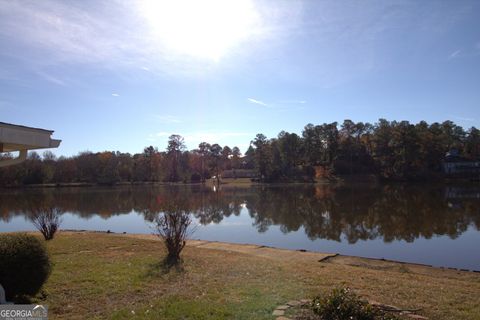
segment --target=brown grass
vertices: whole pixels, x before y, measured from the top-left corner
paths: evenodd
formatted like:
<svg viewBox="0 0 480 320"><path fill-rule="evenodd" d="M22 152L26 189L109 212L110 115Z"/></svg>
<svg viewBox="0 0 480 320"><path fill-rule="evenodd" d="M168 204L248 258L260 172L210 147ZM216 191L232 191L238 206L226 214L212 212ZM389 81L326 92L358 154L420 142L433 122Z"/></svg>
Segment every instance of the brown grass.
<svg viewBox="0 0 480 320"><path fill-rule="evenodd" d="M161 242L150 236L129 236L95 233L60 233L58 237L47 244L55 264L52 275L45 287L46 298L38 300L49 305L51 318L74 319L99 318L123 319L132 317L150 319L273 319L271 313L276 306L294 299L308 298L340 286L348 286L365 298L407 309L422 308L421 314L433 319L480 319L480 274L377 261L368 264L368 259L344 258L340 257L318 262L325 255L239 245L199 242L189 242L183 253L183 270L165 271L160 264L165 252Z"/></svg>

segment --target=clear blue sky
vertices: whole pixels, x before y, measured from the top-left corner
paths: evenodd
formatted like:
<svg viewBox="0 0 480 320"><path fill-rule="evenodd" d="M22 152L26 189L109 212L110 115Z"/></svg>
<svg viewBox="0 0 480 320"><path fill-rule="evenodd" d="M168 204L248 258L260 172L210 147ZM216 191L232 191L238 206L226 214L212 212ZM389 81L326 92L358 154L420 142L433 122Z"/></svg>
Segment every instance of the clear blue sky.
<svg viewBox="0 0 480 320"><path fill-rule="evenodd" d="M135 153L150 145L165 149L168 135L175 133L184 136L189 150L202 141L240 147L243 152L257 132L274 138L281 130L300 133L305 124L351 120L374 122L382 117L390 120L429 121L452 120L465 127L480 126L480 1L383 1L226 1L222 0L184 1L20 1L0 0L0 121L55 130L54 137L64 140L56 155L73 155L82 150L98 151L113 150Z"/></svg>

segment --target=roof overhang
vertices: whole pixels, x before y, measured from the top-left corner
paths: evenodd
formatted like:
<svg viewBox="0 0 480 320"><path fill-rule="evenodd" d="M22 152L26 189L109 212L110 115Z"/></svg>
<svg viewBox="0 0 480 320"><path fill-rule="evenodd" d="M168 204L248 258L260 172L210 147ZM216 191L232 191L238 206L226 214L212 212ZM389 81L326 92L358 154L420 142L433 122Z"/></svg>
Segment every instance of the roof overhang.
<svg viewBox="0 0 480 320"><path fill-rule="evenodd" d="M51 136L54 131L17 125L0 122L0 152L12 152L19 151L19 155L18 158L12 159L5 159L0 161L0 167L3 167L20 163L26 159L28 150L44 149L49 148L57 148L60 144L61 140L51 139Z"/></svg>
<svg viewBox="0 0 480 320"><path fill-rule="evenodd" d="M61 140L50 139L54 131L35 128L5 123L0 122L0 152L11 152L23 150L30 150L50 148L57 148L60 144Z"/></svg>

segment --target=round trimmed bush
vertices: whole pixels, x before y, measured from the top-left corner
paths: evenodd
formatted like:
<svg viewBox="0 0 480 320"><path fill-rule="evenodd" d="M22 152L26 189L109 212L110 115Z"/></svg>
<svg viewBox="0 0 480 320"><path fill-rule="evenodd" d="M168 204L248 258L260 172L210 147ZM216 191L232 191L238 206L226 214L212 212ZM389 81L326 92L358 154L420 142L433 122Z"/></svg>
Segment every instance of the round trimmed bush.
<svg viewBox="0 0 480 320"><path fill-rule="evenodd" d="M18 301L22 299L26 296L33 296L39 292L43 284L47 280L51 270L51 263L45 245L40 240L33 236L25 234L5 234L0 236L0 283L4 288L6 292L7 301Z"/></svg>

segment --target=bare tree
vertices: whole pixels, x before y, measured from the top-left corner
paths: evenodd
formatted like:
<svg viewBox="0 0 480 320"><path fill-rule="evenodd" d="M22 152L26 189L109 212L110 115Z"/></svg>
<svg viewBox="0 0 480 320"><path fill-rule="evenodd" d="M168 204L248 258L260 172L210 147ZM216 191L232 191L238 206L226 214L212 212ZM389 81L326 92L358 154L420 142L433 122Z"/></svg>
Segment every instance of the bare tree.
<svg viewBox="0 0 480 320"><path fill-rule="evenodd" d="M32 215L31 220L35 227L41 232L45 239L45 240L49 240L53 239L56 232L58 230L61 223L61 217L62 211L57 208L49 207L47 208L40 208L32 210Z"/></svg>
<svg viewBox="0 0 480 320"><path fill-rule="evenodd" d="M193 233L195 228L190 228L192 220L189 212L182 210L174 210L176 211L164 212L156 216L155 221L155 234L162 239L167 249L168 254L165 260L168 266L176 265L181 261L180 254L186 244L186 239Z"/></svg>

